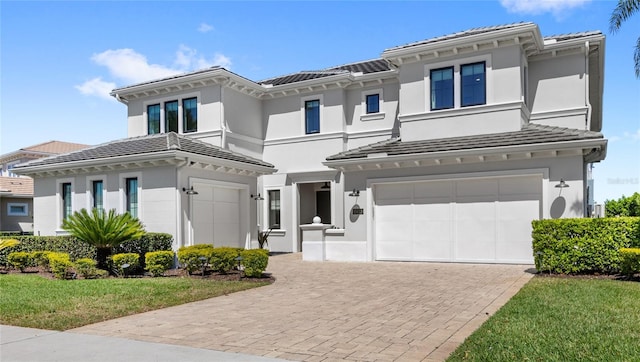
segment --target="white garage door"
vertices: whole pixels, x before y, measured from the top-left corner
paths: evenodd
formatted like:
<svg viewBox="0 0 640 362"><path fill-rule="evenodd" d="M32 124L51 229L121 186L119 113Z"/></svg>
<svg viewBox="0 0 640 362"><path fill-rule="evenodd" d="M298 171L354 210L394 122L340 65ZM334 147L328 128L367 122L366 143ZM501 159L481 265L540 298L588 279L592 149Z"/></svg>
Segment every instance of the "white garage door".
<svg viewBox="0 0 640 362"><path fill-rule="evenodd" d="M542 181L540 176L514 176L510 177L478 178L455 180L379 184L374 185L375 205L374 211L376 260L448 261L500 263L531 263L533 259L531 245L531 220L539 219L542 194Z"/></svg>
<svg viewBox="0 0 640 362"><path fill-rule="evenodd" d="M240 189L215 186L206 184L194 184L194 188L199 193L192 196L192 217L193 239L195 244L209 244L213 243L215 247L222 246L240 247L244 242L244 238L240 238L241 233L240 228Z"/></svg>

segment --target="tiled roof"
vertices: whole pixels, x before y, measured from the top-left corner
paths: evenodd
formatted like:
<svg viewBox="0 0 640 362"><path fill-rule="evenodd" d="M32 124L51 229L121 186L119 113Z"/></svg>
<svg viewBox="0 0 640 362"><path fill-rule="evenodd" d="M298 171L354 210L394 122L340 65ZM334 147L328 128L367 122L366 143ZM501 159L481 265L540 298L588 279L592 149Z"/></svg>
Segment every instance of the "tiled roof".
<svg viewBox="0 0 640 362"><path fill-rule="evenodd" d="M78 150L89 147L89 145L83 144L64 142L54 140L36 145L23 148L20 150L26 151L39 152L51 154L59 154L66 153Z"/></svg>
<svg viewBox="0 0 640 362"><path fill-rule="evenodd" d="M385 50L385 52L395 50L401 49L438 42L448 40L454 39L481 34L501 30L508 29L525 26L530 26L535 24L531 22L520 22L516 23L501 25L484 27L474 28L454 33L436 37L411 43L390 48Z"/></svg>
<svg viewBox="0 0 640 362"><path fill-rule="evenodd" d="M391 68L388 62L383 59L375 59L371 60L353 63L327 68L323 70L311 71L303 71L283 76L268 79L257 82L260 84L270 84L274 86L330 76L335 75L361 72L365 74L390 70Z"/></svg>
<svg viewBox="0 0 640 362"><path fill-rule="evenodd" d="M122 139L106 143L85 149L65 154L37 160L15 166L16 170L25 167L48 165L90 160L106 159L114 157L148 154L169 151L179 151L233 161L254 165L266 167L273 167L273 165L254 158L243 155L182 135L172 132L168 133Z"/></svg>
<svg viewBox="0 0 640 362"><path fill-rule="evenodd" d="M217 70L222 68L219 66L213 66L209 68L200 69L195 71L184 73L179 73L166 77L158 79L154 79L149 81L138 83L123 87L114 89L113 92L117 92L125 90L131 88L149 84L156 83L178 78L204 73Z"/></svg>
<svg viewBox="0 0 640 362"><path fill-rule="evenodd" d="M423 154L436 152L491 148L535 144L584 140L591 139L603 139L603 134L596 132L540 125L536 124L528 124L519 131L449 138L435 139L406 142L402 142L399 138L395 138L368 145L327 157L328 161L366 158L371 154L386 154L390 156L396 155Z"/></svg>
<svg viewBox="0 0 640 362"><path fill-rule="evenodd" d="M586 37L597 35L602 35L601 31L585 31L587 32L582 32L563 34L547 36L544 37L544 41L549 40L564 41L569 40Z"/></svg>
<svg viewBox="0 0 640 362"><path fill-rule="evenodd" d="M0 191L9 193L13 195L33 195L34 191L34 186L33 179L28 177L0 177Z"/></svg>

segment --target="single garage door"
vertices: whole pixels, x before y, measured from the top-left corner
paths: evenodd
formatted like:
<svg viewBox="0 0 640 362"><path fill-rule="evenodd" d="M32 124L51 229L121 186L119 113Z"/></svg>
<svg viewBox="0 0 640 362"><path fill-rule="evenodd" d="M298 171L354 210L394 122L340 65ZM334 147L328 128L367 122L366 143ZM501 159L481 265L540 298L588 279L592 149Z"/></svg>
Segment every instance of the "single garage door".
<svg viewBox="0 0 640 362"><path fill-rule="evenodd" d="M375 251L377 260L440 261L498 263L532 263L531 232L531 221L540 218L542 194L542 176L511 176L502 177L387 183L374 185L374 195Z"/></svg>
<svg viewBox="0 0 640 362"><path fill-rule="evenodd" d="M213 243L216 247L225 246L240 247L244 240L240 238L241 233L240 228L240 190L235 188L223 187L206 184L194 184L194 188L199 193L192 196L192 217L193 239L195 244L209 244Z"/></svg>

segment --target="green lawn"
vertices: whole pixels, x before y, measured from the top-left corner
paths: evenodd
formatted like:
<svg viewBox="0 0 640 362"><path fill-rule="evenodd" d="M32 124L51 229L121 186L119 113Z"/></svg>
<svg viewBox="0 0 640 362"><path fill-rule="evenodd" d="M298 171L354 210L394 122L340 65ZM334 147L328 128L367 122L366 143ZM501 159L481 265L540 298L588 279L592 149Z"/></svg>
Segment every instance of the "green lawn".
<svg viewBox="0 0 640 362"><path fill-rule="evenodd" d="M450 357L447 361L640 361L640 283L614 280L542 277L535 277L501 309L468 338Z"/></svg>
<svg viewBox="0 0 640 362"><path fill-rule="evenodd" d="M0 324L55 330L65 330L101 321L218 296L269 284L264 282L215 281L193 277L143 278L80 280L53 280L34 275L0 274Z"/></svg>

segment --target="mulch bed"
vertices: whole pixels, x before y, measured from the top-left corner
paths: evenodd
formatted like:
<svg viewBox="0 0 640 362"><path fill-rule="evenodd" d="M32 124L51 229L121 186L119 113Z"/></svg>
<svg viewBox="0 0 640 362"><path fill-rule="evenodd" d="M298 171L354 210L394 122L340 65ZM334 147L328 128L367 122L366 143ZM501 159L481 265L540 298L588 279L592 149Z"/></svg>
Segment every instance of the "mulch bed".
<svg viewBox="0 0 640 362"><path fill-rule="evenodd" d="M563 274L552 274L539 272L534 276L544 278L551 278L574 279L593 279L610 280L631 281L640 282L640 275L636 275L632 277L627 276L619 274Z"/></svg>
<svg viewBox="0 0 640 362"><path fill-rule="evenodd" d="M267 282L271 283L275 282L275 278L269 273L263 273L262 277L258 278L254 277L246 277L238 271L234 270L228 273L220 273L207 270L203 276L201 272L197 272L190 275L183 269L170 269L165 273L163 277L188 277L200 279L205 279L213 281L231 281L254 282ZM45 278L52 279L56 279L52 273L39 267L27 267L22 273L20 270L12 268L0 268L0 274L18 274L31 275L36 274ZM153 278L149 275L130 275L125 278ZM81 276L77 275L74 279L83 279ZM118 278L115 276L110 276L106 278Z"/></svg>

